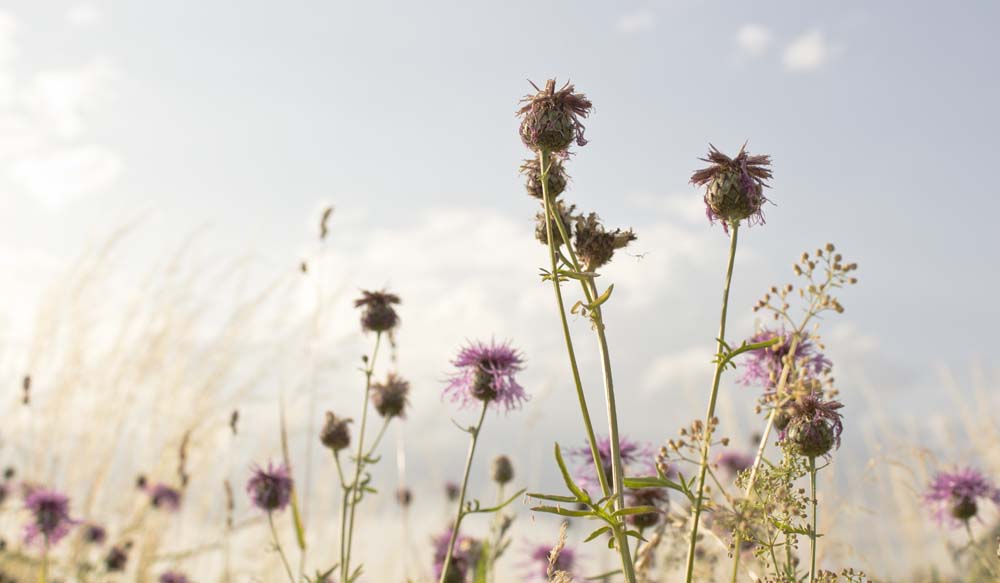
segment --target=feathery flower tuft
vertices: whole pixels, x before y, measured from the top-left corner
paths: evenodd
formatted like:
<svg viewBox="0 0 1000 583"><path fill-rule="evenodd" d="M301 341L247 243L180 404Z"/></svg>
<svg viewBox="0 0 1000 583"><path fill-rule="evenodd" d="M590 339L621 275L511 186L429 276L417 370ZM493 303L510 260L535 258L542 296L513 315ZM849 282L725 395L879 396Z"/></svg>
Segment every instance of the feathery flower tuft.
<svg viewBox="0 0 1000 583"><path fill-rule="evenodd" d="M520 172L525 178L525 186L529 195L540 200L545 200L541 182L541 168L538 158L524 160L520 168ZM552 157L548 174L548 193L553 201L567 188L569 178L565 171L562 160L557 157Z"/></svg>
<svg viewBox="0 0 1000 583"><path fill-rule="evenodd" d="M575 232L574 239L577 252L583 263L582 267L585 271L594 272L609 262L613 257L615 250L623 248L638 238L631 229L626 230L616 229L612 231L606 231L596 213L590 213L585 217L581 216L575 218Z"/></svg>
<svg viewBox="0 0 1000 583"><path fill-rule="evenodd" d="M706 205L706 213L710 221L721 220L726 231L730 223L738 223L746 218L751 225L764 223L762 208L767 199L763 194L763 188L768 186L767 182L772 176L770 155L751 155L747 152L745 143L735 158L730 158L711 145L707 157L699 160L710 163L708 167L695 171L692 175L690 182L697 186L707 186L704 198Z"/></svg>
<svg viewBox="0 0 1000 583"><path fill-rule="evenodd" d="M748 386L754 385L763 386L770 390L775 388L779 380L784 362L791 348L792 336L782 329L774 330L765 328L752 336L747 342L753 344L767 341L777 337L781 337L782 341L771 347L750 351L743 364L744 374L740 380L741 384ZM832 362L821 353L816 345L809 338L803 337L797 342L794 358L796 364L805 361L803 373L808 377L813 378L817 377L832 366Z"/></svg>
<svg viewBox="0 0 1000 583"><path fill-rule="evenodd" d="M563 152L575 141L581 147L587 143L581 118L587 118L593 105L583 94L575 93L575 87L567 82L559 91L553 78L546 82L544 89L539 89L537 85L529 81L536 91L534 95L528 95L520 101L524 104L516 113L521 118L520 133L523 143L533 151Z"/></svg>
<svg viewBox="0 0 1000 583"><path fill-rule="evenodd" d="M350 445L350 434L348 425L353 421L349 418L339 418L332 411L327 411L324 425L321 429L320 434L320 442L335 453L346 448Z"/></svg>
<svg viewBox="0 0 1000 583"><path fill-rule="evenodd" d="M444 579L445 583L466 583L468 572L474 572L482 551L482 546L480 542L470 537L459 534L456 539L448 574ZM434 554L434 574L435 580L440 580L452 532L451 528L433 538Z"/></svg>
<svg viewBox="0 0 1000 583"><path fill-rule="evenodd" d="M1000 506L1000 490L977 469L968 467L950 472L944 471L938 472L928 486L923 498L936 521L943 526L958 527L978 514L978 500L988 500Z"/></svg>
<svg viewBox="0 0 1000 583"><path fill-rule="evenodd" d="M530 570L527 574L530 580L549 581L548 573L550 569L554 572L559 571L569 574L573 573L575 562L575 551L571 548L564 547L557 548L548 544L533 545L529 550L526 565ZM557 550L558 553L554 561L550 561L553 550Z"/></svg>
<svg viewBox="0 0 1000 583"><path fill-rule="evenodd" d="M183 574L179 572L173 571L169 571L162 574L159 579L159 583L190 583L189 579Z"/></svg>
<svg viewBox="0 0 1000 583"><path fill-rule="evenodd" d="M39 488L35 488L26 497L25 506L32 514L32 522L25 527L25 540L28 545L40 538L47 546L52 546L58 543L70 530L78 522L69 517L69 498L59 492Z"/></svg>
<svg viewBox="0 0 1000 583"><path fill-rule="evenodd" d="M283 464L275 466L269 462L266 469L258 465L252 469L253 474L247 483L246 490L253 504L258 508L266 512L280 511L285 509L290 501L293 484L289 468Z"/></svg>
<svg viewBox="0 0 1000 583"><path fill-rule="evenodd" d="M794 453L807 457L818 457L828 454L835 446L839 448L843 429L842 416L839 411L844 405L836 400L823 401L820 395L814 393L801 396L788 406L789 421L782 433L782 440L789 445Z"/></svg>
<svg viewBox="0 0 1000 583"><path fill-rule="evenodd" d="M387 419L395 417L405 418L405 410L408 404L408 395L410 388L410 383L394 373L388 373L385 381L373 384L371 388L372 392L371 401L379 415Z"/></svg>
<svg viewBox="0 0 1000 583"><path fill-rule="evenodd" d="M491 343L475 342L461 349L458 355L452 363L458 370L444 389L444 393L454 402L458 402L464 407L479 401L489 402L498 408L502 406L508 411L519 407L528 398L522 386L517 382L515 375L523 369L523 359L521 354L508 343Z"/></svg>
<svg viewBox="0 0 1000 583"><path fill-rule="evenodd" d="M150 498L150 501L153 507L173 512L179 510L181 503L181 493L176 489L161 482L151 486L147 486L146 490Z"/></svg>
<svg viewBox="0 0 1000 583"><path fill-rule="evenodd" d="M380 291L362 291L362 297L354 301L355 307L362 308L361 324L364 331L375 332L390 332L398 326L399 318L393 306L401 303L400 297L385 290Z"/></svg>

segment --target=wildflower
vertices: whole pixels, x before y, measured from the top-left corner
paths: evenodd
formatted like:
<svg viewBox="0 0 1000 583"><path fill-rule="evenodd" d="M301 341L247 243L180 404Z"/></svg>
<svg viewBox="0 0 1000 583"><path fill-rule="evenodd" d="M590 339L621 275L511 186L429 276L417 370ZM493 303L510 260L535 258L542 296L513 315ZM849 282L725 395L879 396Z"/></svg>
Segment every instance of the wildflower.
<svg viewBox="0 0 1000 583"><path fill-rule="evenodd" d="M768 341L778 337L782 339L779 343L766 348L750 351L743 364L744 372L740 382L746 386L757 385L772 389L777 385L787 356L791 348L792 336L783 330L763 329L751 337L746 343L754 344ZM802 337L796 344L794 359L796 364L803 363L802 371L807 377L816 378L833 365L808 337Z"/></svg>
<svg viewBox="0 0 1000 583"><path fill-rule="evenodd" d="M83 537L86 542L90 544L98 545L102 544L106 541L107 535L105 528L97 524L91 523L86 526Z"/></svg>
<svg viewBox="0 0 1000 583"><path fill-rule="evenodd" d="M554 210L559 216L561 220L563 228L567 236L571 236L573 225L579 216L574 213L576 205L567 205L560 201L555 201L553 206ZM536 213L535 237L543 245L548 245L548 233L546 222L547 212L543 210ZM550 219L552 236L554 246L558 248L564 244L564 241L558 225L554 219Z"/></svg>
<svg viewBox="0 0 1000 583"><path fill-rule="evenodd" d="M453 501L457 500L460 492L459 485L453 481L449 481L445 483L445 491L446 497L449 501Z"/></svg>
<svg viewBox="0 0 1000 583"><path fill-rule="evenodd" d="M623 469L638 465L651 464L655 461L655 453L649 444L641 443L622 436L619 440L620 453ZM577 469L575 477L580 484L589 487L596 487L599 483L598 478L593 469L593 456L589 445L567 452L572 456L580 460L581 464ZM603 471L608 484L612 483L613 463L610 437L598 438L597 447Z"/></svg>
<svg viewBox="0 0 1000 583"><path fill-rule="evenodd" d="M626 507L632 507L647 506L660 507L667 503L668 497L667 489L661 488L640 488L638 489L629 489L626 493ZM627 515L626 519L628 523L638 528L649 528L656 525L659 521L661 517L661 511L638 514Z"/></svg>
<svg viewBox="0 0 1000 583"><path fill-rule="evenodd" d="M520 168L520 173L525 176L525 186L529 195L540 200L544 200L544 193L542 188L540 163L536 157L524 161ZM568 178L561 159L553 156L548 171L548 193L553 201L567 188Z"/></svg>
<svg viewBox="0 0 1000 583"><path fill-rule="evenodd" d="M519 352L506 343L498 344L492 340L489 344L481 342L471 343L462 349L452 363L458 370L452 377L444 391L445 395L450 395L451 400L459 402L464 406L480 401L504 406L509 411L520 406L528 398L522 386L518 384L514 375L522 370L523 359Z"/></svg>
<svg viewBox="0 0 1000 583"><path fill-rule="evenodd" d="M332 412L328 411L326 414L326 420L320 432L320 439L324 446L328 447L335 453L350 446L350 434L348 425L353 421L349 418L339 418Z"/></svg>
<svg viewBox="0 0 1000 583"><path fill-rule="evenodd" d="M721 452L716 461L716 465L731 477L751 467L755 460L755 456L746 452L730 451Z"/></svg>
<svg viewBox="0 0 1000 583"><path fill-rule="evenodd" d="M836 400L823 401L820 395L814 393L801 396L789 406L789 422L783 432L783 441L789 445L794 453L813 458L825 455L832 449L840 446L840 437L843 429L842 416L838 411L844 405Z"/></svg>
<svg viewBox="0 0 1000 583"><path fill-rule="evenodd" d="M575 93L575 87L568 83L557 91L555 79L546 80L545 89L540 89L532 82L536 94L527 96L520 101L524 104L516 114L521 117L520 134L523 143L533 151L563 152L575 141L581 147L588 143L584 136L585 129L580 119L588 117L592 104L584 95Z"/></svg>
<svg viewBox="0 0 1000 583"><path fill-rule="evenodd" d="M25 540L28 545L41 536L45 545L49 546L57 544L77 522L69 516L69 498L57 491L35 488L28 495L25 502L26 507L32 514L32 522L28 524L25 530Z"/></svg>
<svg viewBox="0 0 1000 583"><path fill-rule="evenodd" d="M372 392L371 400L378 414L384 418L389 419L395 417L405 418L405 410L408 404L409 382L394 373L389 373L384 382L373 384L371 388ZM346 424L343 429L346 431Z"/></svg>
<svg viewBox="0 0 1000 583"><path fill-rule="evenodd" d="M474 572L482 550L482 546L480 542L472 538L459 534L456 539L454 549L448 571L447 577L444 578L445 583L466 583L467 575L470 571ZM434 552L434 575L436 580L440 580L452 533L451 528L433 538Z"/></svg>
<svg viewBox="0 0 1000 583"><path fill-rule="evenodd" d="M153 507L166 510L173 512L178 510L181 504L181 493L176 489L165 484L159 483L147 488L147 492L150 497L151 503Z"/></svg>
<svg viewBox="0 0 1000 583"><path fill-rule="evenodd" d="M532 580L549 581L548 573L551 567L553 573L559 571L570 574L573 572L575 561L575 553L573 549L564 547L560 548L554 562L550 562L551 554L555 547L547 544L540 544L532 547L527 555L529 559L527 566L531 569L528 575Z"/></svg>
<svg viewBox="0 0 1000 583"><path fill-rule="evenodd" d="M399 325L399 318L395 310L392 306L401 302L400 297L382 289L381 291L362 291L362 297L354 301L355 307L363 308L361 319L362 330L372 332L390 332Z"/></svg>
<svg viewBox="0 0 1000 583"><path fill-rule="evenodd" d="M128 553L131 548L131 543L129 542L119 546L117 545L111 548L104 560L107 572L120 572L125 570L128 558Z"/></svg>
<svg viewBox="0 0 1000 583"><path fill-rule="evenodd" d="M692 173L691 182L697 186L707 186L704 198L707 216L712 224L717 219L722 221L724 229L728 232L728 224L738 224L741 220L748 219L750 224L764 224L762 206L767 200L762 193L772 175L770 168L771 158L766 155L750 156L744 145L735 158L730 158L711 145L707 158L700 158L711 165Z"/></svg>
<svg viewBox="0 0 1000 583"><path fill-rule="evenodd" d="M606 231L599 218L595 213L591 213L585 217L581 216L575 218L575 230L574 239L577 252L583 263L583 270L593 272L608 263L612 258L615 251L626 246L637 238L631 229L623 231L619 228L612 231Z"/></svg>
<svg viewBox="0 0 1000 583"><path fill-rule="evenodd" d="M928 486L923 498L931 511L933 517L939 524L956 527L977 515L979 507L977 502L982 499L991 501L1000 506L1000 490L978 470L969 467L950 472L944 471L938 472Z"/></svg>
<svg viewBox="0 0 1000 583"><path fill-rule="evenodd" d="M252 469L253 474L247 483L246 490L253 504L258 508L267 512L279 511L284 510L290 501L293 484L289 468L283 464L275 466L269 462L266 469L258 465Z"/></svg>
<svg viewBox="0 0 1000 583"><path fill-rule="evenodd" d="M513 466L509 457L505 455L500 455L492 460L491 475L494 482L501 485L508 483L514 478L514 471Z"/></svg>
<svg viewBox="0 0 1000 583"><path fill-rule="evenodd" d="M159 583L190 583L189 579L183 574L175 571L169 571L162 574L159 579Z"/></svg>

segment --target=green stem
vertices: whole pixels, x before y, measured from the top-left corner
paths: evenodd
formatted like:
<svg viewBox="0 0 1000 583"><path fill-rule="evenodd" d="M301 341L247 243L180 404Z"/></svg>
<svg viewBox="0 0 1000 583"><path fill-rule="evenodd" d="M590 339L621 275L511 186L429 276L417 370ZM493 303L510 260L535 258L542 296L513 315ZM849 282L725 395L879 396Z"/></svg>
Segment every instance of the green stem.
<svg viewBox="0 0 1000 583"><path fill-rule="evenodd" d="M281 545L273 519L273 513L269 511L267 515L270 528L274 544L288 575L290 583L295 583L295 578L288 560Z"/></svg>
<svg viewBox="0 0 1000 583"><path fill-rule="evenodd" d="M338 449L335 453L335 463L337 470L342 492L342 499L340 517L340 540L339 559L338 566L341 570L341 574L343 577L346 549L346 538L344 535L346 531L348 498L351 491L345 481Z"/></svg>
<svg viewBox="0 0 1000 583"><path fill-rule="evenodd" d="M350 506L349 513L346 550L342 567L342 580L347 581L350 575L350 566L356 510L356 506L360 500L361 494L359 487L360 478L364 467L364 439L368 413L371 382L378 353L381 342L382 332L377 332L372 355L365 370L365 387L361 421L358 436L357 455L355 461L355 475L349 489L350 493L349 502Z"/></svg>
<svg viewBox="0 0 1000 583"><path fill-rule="evenodd" d="M452 558L455 545L464 514L464 507L470 473L480 431L484 421L489 402L485 400L476 427L470 430L471 440L466 462L462 484L459 495L457 511L443 564L439 583L445 583Z"/></svg>
<svg viewBox="0 0 1000 583"><path fill-rule="evenodd" d="M712 388L704 426L704 432L699 472L698 488L692 512L692 522L687 561L685 582L691 583L693 579L696 546L700 517L703 505L703 497L711 443L712 420L715 416L715 411L721 377L723 370L723 359L718 359L713 378ZM733 222L731 226L729 256L724 288L716 353L721 354L724 349L725 336L729 295L737 246L739 222Z"/></svg>
<svg viewBox="0 0 1000 583"><path fill-rule="evenodd" d="M47 583L48 579L48 561L49 539L48 535L45 535L41 562L38 579L39 583Z"/></svg>
<svg viewBox="0 0 1000 583"><path fill-rule="evenodd" d="M816 559L818 512L818 507L816 479L817 473L815 462L815 457L810 457L809 462L812 510L812 529L810 535L811 562L810 567L810 583L815 582L816 570Z"/></svg>

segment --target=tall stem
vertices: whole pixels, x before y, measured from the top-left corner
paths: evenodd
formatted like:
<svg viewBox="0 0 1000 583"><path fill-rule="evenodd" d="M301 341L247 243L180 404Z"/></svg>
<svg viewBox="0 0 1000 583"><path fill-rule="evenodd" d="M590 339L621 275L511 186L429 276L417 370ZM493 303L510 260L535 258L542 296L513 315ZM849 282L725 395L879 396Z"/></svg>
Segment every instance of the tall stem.
<svg viewBox="0 0 1000 583"><path fill-rule="evenodd" d="M811 567L810 565L810 583L815 581L816 572L817 528L818 522L817 518L818 510L818 506L816 480L817 472L815 462L815 457L810 457L809 462L811 493L812 515L812 527L810 535Z"/></svg>
<svg viewBox="0 0 1000 583"><path fill-rule="evenodd" d="M445 558L442 567L439 583L445 583L453 555L454 548L464 514L464 505L471 468L480 431L483 424L489 401L484 401L482 409L476 427L470 431L471 439L458 501L458 508L451 533Z"/></svg>
<svg viewBox="0 0 1000 583"><path fill-rule="evenodd" d="M341 463L339 457L340 453L339 450L335 452L335 462L342 493L342 499L340 515L340 543L338 567L341 571L342 580L346 580L343 576L345 568L346 546L346 540L347 508L349 495L351 491L345 481Z"/></svg>
<svg viewBox="0 0 1000 583"><path fill-rule="evenodd" d="M38 579L39 583L47 583L48 579L48 561L49 539L48 535L44 535L42 557Z"/></svg>
<svg viewBox="0 0 1000 583"><path fill-rule="evenodd" d="M372 355L365 370L365 387L361 421L359 430L354 479L350 485L349 513L346 550L344 561L342 567L342 580L346 581L350 575L350 566L356 509L357 504L360 500L360 494L359 483L361 474L365 464L364 447L364 441L369 405L369 400L372 378L376 360L381 342L382 332L377 332Z"/></svg>
<svg viewBox="0 0 1000 583"><path fill-rule="evenodd" d="M279 555L287 573L290 583L296 583L295 578L288 560L278 537L278 534L273 519L273 513L269 511L267 514L270 528L275 548Z"/></svg>
<svg viewBox="0 0 1000 583"><path fill-rule="evenodd" d="M685 581L691 583L693 578L697 537L701 512L703 505L703 496L712 436L712 421L715 416L715 411L724 361L719 357L716 365L710 397L704 427L704 432L699 472L698 488L693 507L691 532L690 536ZM730 287L732 277L737 246L739 223L734 221L731 225L729 257L723 293L717 348L717 353L722 353L724 346Z"/></svg>

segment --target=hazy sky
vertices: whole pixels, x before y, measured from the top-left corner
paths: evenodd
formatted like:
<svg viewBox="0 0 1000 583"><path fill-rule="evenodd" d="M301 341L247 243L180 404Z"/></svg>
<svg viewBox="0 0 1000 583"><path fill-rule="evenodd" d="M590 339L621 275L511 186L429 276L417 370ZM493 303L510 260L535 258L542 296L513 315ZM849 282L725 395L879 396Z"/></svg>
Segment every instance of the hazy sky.
<svg viewBox="0 0 1000 583"><path fill-rule="evenodd" d="M751 334L755 322L749 308L769 284L788 281L790 263L803 250L831 241L860 266L861 284L843 296L849 311L833 320L826 334L842 381L873 384L888 402L905 397L907 406L936 403L937 365L960 369L978 360L989 366L999 308L996 299L1000 247L990 241L1000 209L1000 188L994 176L1000 131L997 2L826 2L679 0L644 2L175 2L13 0L0 8L0 278L4 320L19 325L27 305L91 243L138 216L145 226L133 245L138 268L173 250L183 236L209 224L199 245L216 256L250 255L264 280L292 267L314 247L316 212L325 201L335 205L334 236L326 251L332 278L349 291L389 284L405 296L400 367L424 388L425 413L413 422L432 427L438 391L451 350L468 337L511 337L525 349L536 382L553 382L564 366L549 290L536 279L545 253L530 239L535 203L525 195L516 169L524 154L513 111L532 80L570 79L597 104L586 131L591 143L572 157L569 200L639 234L632 256L620 255L605 274L617 289L607 311L625 411L637 433L657 441L702 411L727 239L702 214L700 195L686 181L710 142L731 153L749 138L751 151L773 155L775 175L766 226L745 231L734 286L734 336ZM575 322L585 354L592 352L585 322ZM455 439L448 423L433 443ZM344 330L354 330L344 296ZM852 386L841 386L850 411Z"/></svg>

